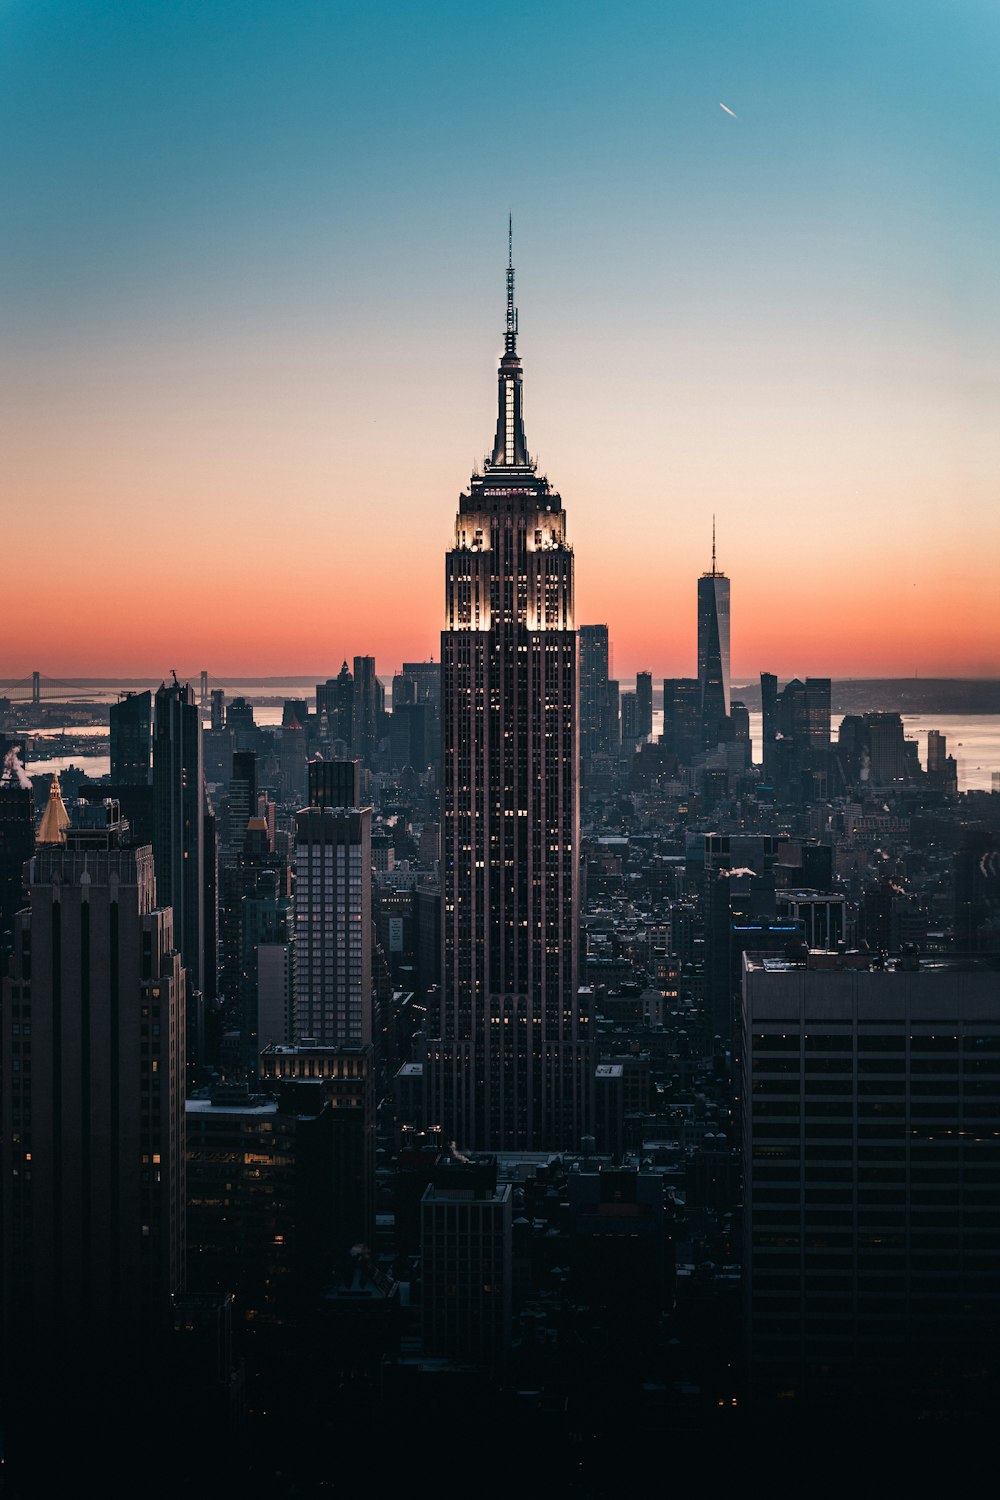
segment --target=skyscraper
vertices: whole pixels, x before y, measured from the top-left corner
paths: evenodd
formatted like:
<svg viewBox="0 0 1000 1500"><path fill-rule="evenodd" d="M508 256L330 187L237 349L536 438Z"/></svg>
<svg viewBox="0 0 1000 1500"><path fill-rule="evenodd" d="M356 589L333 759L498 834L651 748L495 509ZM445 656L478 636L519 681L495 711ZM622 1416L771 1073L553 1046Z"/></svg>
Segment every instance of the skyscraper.
<svg viewBox="0 0 1000 1500"><path fill-rule="evenodd" d="M496 1158L455 1160L445 1157L437 1167L422 1197L420 1207L423 1290L422 1326L425 1352L452 1357L465 1363L493 1368L501 1365L510 1348L512 1285L512 1186L508 1181L497 1185Z"/></svg>
<svg viewBox="0 0 1000 1500"><path fill-rule="evenodd" d="M905 736L901 717L898 713L884 712L870 712L864 716L870 759L870 784L877 786L886 786L906 779Z"/></svg>
<svg viewBox="0 0 1000 1500"><path fill-rule="evenodd" d="M766 780L772 778L775 772L775 752L774 747L778 732L778 677L774 674L763 671L760 675L762 719L762 737L761 762Z"/></svg>
<svg viewBox="0 0 1000 1500"><path fill-rule="evenodd" d="M439 662L404 662L400 673L393 678L393 720L389 727L392 740L392 764L394 768L408 765L419 771L432 766L436 779L440 769L441 730L441 667ZM398 725L395 719L397 704L402 711Z"/></svg>
<svg viewBox="0 0 1000 1500"><path fill-rule="evenodd" d="M664 679L663 689L664 699L662 744L667 753L675 756L684 764L690 764L695 753L702 748L701 735L701 696L700 685L697 679Z"/></svg>
<svg viewBox="0 0 1000 1500"><path fill-rule="evenodd" d="M0 773L0 980L6 971L6 961L13 949L14 914L26 903L24 868L34 849L34 791L14 748L5 755Z"/></svg>
<svg viewBox="0 0 1000 1500"><path fill-rule="evenodd" d="M778 694L775 674L761 673L763 764L765 777L792 801L826 795L830 758L831 683L829 678L792 679ZM845 746L842 733L841 750Z"/></svg>
<svg viewBox="0 0 1000 1500"><path fill-rule="evenodd" d="M585 1126L592 1079L586 1017L580 1014L577 979L579 908L578 674L571 550L561 500L529 456L524 434L513 264L508 259L505 345L498 376L498 417L492 453L460 498L454 545L446 556L445 627L442 633L444 767L442 809L443 976L439 1035L427 1045L431 1109L449 1134L474 1148L559 1148L576 1144Z"/></svg>
<svg viewBox="0 0 1000 1500"><path fill-rule="evenodd" d="M345 660L337 677L328 679L326 683L316 685L316 708L321 733L331 741L339 741L349 748L352 744L352 730L354 695L354 679Z"/></svg>
<svg viewBox="0 0 1000 1500"><path fill-rule="evenodd" d="M730 580L716 567L715 526L713 522L712 569L699 577L697 586L698 620L698 678L700 686L703 744L713 749L721 735L723 722L730 713Z"/></svg>
<svg viewBox="0 0 1000 1500"><path fill-rule="evenodd" d="M196 1065L202 1061L205 939L204 799L200 711L193 688L180 685L175 678L170 685L162 684L155 694L153 760L154 816L154 855L158 900L173 909L173 934L188 976L188 1063Z"/></svg>
<svg viewBox="0 0 1000 1500"><path fill-rule="evenodd" d="M585 766L590 757L597 753L611 753L608 702L609 660L609 633L607 624L581 625L578 632L580 647L580 684L579 729L581 766Z"/></svg>
<svg viewBox="0 0 1000 1500"><path fill-rule="evenodd" d="M236 864L243 849L249 818L256 815L257 805L257 754L251 751L236 751L232 758L232 776L229 783L227 803L225 851L227 866Z"/></svg>
<svg viewBox="0 0 1000 1500"><path fill-rule="evenodd" d="M113 785L148 785L151 779L151 728L152 694L148 690L140 693L127 693L110 707L110 744L111 776Z"/></svg>
<svg viewBox="0 0 1000 1500"><path fill-rule="evenodd" d="M621 692L621 745L623 758L627 759L635 753L641 738L640 724L640 711L637 694L631 691Z"/></svg>
<svg viewBox="0 0 1000 1500"><path fill-rule="evenodd" d="M29 863L30 912L19 915L11 976L3 982L1 1054L11 1062L3 1095L0 1209L3 1255L3 1309L7 1351L24 1360L33 1344L51 1368L54 1332L62 1359L78 1338L91 1339L90 1362L115 1336L168 1318L170 1294L183 1284L184 1164L184 976L174 948L171 911L157 907L152 850L125 845L116 803L76 806L73 825L39 847Z"/></svg>
<svg viewBox="0 0 1000 1500"><path fill-rule="evenodd" d="M636 680L636 707L638 735L643 742L649 742L652 736L653 716L653 704L652 673L647 671L639 671Z"/></svg>
<svg viewBox="0 0 1000 1500"><path fill-rule="evenodd" d="M296 813L294 1026L296 1042L307 1038L327 1048L347 1042L365 1044L372 1042L371 808L312 807Z"/></svg>
<svg viewBox="0 0 1000 1500"><path fill-rule="evenodd" d="M375 657L354 656L354 680L352 734L353 751L365 767L371 767L377 750L381 731L381 721L384 710L384 690L376 675Z"/></svg>
<svg viewBox="0 0 1000 1500"><path fill-rule="evenodd" d="M1000 981L995 960L901 959L892 963L865 954L804 951L796 959L749 953L743 958L743 1085L741 1102L745 1208L743 1281L751 1375L760 1390L816 1404L826 1422L838 1399L862 1410L873 1398L930 1396L937 1412L950 1391L960 1409L980 1391L995 1393L1000 1312L996 1272L1000 1232L995 1186L1000 1168Z"/></svg>

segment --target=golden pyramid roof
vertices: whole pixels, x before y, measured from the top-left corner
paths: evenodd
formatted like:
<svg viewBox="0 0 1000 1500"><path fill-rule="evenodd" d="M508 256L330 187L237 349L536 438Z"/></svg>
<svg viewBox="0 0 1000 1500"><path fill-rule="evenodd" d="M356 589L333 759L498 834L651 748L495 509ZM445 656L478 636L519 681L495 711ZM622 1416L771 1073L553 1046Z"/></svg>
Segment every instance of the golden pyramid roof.
<svg viewBox="0 0 1000 1500"><path fill-rule="evenodd" d="M71 821L62 799L58 774L54 773L52 779L49 797L36 838L36 844L60 844L65 842L65 830Z"/></svg>

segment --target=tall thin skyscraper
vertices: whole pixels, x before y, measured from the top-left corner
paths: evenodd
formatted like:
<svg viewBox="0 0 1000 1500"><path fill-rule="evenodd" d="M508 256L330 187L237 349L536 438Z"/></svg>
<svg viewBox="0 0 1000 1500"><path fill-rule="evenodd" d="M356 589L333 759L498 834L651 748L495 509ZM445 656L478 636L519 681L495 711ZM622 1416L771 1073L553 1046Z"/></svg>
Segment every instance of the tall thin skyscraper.
<svg viewBox="0 0 1000 1500"><path fill-rule="evenodd" d="M640 719L638 698L636 692L626 691L621 694L621 724L622 754L626 759L635 753L641 738L639 725Z"/></svg>
<svg viewBox="0 0 1000 1500"><path fill-rule="evenodd" d="M155 694L153 756L154 834L153 848L158 900L173 908L173 933L188 976L188 1063L196 1065L203 1061L203 996L205 988L205 935L204 798L200 709L192 686L179 684L175 678L172 684L162 684Z"/></svg>
<svg viewBox="0 0 1000 1500"><path fill-rule="evenodd" d="M580 647L580 689L579 728L581 765L585 766L590 757L597 753L610 753L611 747L608 706L609 656L609 633L607 624L581 625L578 632Z"/></svg>
<svg viewBox="0 0 1000 1500"><path fill-rule="evenodd" d="M26 891L24 883L24 868L34 849L34 791L14 747L5 754L0 772L0 980L6 971L7 959L13 950L15 913L26 904Z"/></svg>
<svg viewBox="0 0 1000 1500"><path fill-rule="evenodd" d="M713 748L721 738L722 726L730 711L730 580L716 567L715 526L713 521L712 567L698 579L697 593L698 615L698 678L700 686L703 744Z"/></svg>
<svg viewBox="0 0 1000 1500"><path fill-rule="evenodd" d="M513 264L508 259L505 345L498 376L498 418L492 454L460 499L454 545L446 556L445 627L442 633L443 735L443 958L439 1036L428 1044L429 1109L450 1134L472 1148L547 1149L576 1145L586 1126L592 1075L587 1025L578 1000L579 857L578 682L572 554L561 501L528 454L523 426L521 362L517 354Z"/></svg>
<svg viewBox="0 0 1000 1500"><path fill-rule="evenodd" d="M765 778L770 779L774 774L776 757L774 748L778 732L778 679L776 675L768 672L760 672L762 720L762 738L761 761Z"/></svg>
<svg viewBox="0 0 1000 1500"><path fill-rule="evenodd" d="M652 739L653 716L653 704L652 673L647 671L639 671L636 680L636 709L638 737L644 742L648 742Z"/></svg>
<svg viewBox="0 0 1000 1500"><path fill-rule="evenodd" d="M354 656L354 680L352 734L353 751L365 767L371 767L378 746L382 715L384 708L384 691L377 677L375 657Z"/></svg>
<svg viewBox="0 0 1000 1500"><path fill-rule="evenodd" d="M929 730L927 738L926 767L928 775L943 775L946 765L946 736L936 730Z"/></svg>

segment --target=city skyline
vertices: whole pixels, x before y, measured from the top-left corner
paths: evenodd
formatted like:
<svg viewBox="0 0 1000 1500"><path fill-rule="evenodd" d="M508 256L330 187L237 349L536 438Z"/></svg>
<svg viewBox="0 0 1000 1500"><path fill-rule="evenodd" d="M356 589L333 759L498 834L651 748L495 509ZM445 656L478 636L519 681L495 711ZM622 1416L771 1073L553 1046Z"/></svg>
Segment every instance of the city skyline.
<svg viewBox="0 0 1000 1500"><path fill-rule="evenodd" d="M1000 623L993 608L999 292L989 251L1000 219L989 109L1000 33L965 0L943 28L895 0L618 5L347 9L324 0L11 4L0 66L12 150L2 159L7 507L0 558L6 608L0 683L0 1418L4 1473L19 1494L89 1472L169 1491L325 1494L333 1481L380 1490L427 1469L429 1433L482 1494L606 1495L660 1472L744 1473L753 1447L813 1458L832 1431L856 1473L883 1452L903 1479L931 1444L966 1457L1000 1400ZM483 1460L514 1432L517 1466Z"/></svg>
<svg viewBox="0 0 1000 1500"><path fill-rule="evenodd" d="M695 665L695 579L709 564L714 512L720 566L732 579L732 676L992 676L1000 670L990 573L1000 534L994 502L997 292L990 253L999 213L988 105L1000 44L1000 22L970 3L948 10L947 29L898 5L817 5L801 16L767 3L745 16L720 3L665 16L633 3L612 16L562 7L515 16L519 95L527 103L504 123L476 107L490 32L485 7L371 17L265 3L236 10L10 8L3 71L8 106L7 231L0 258L7 287L6 486L7 674L126 676L181 662L216 663L220 674L329 672L357 651L375 655L381 669L435 654L441 619L438 573L457 476L480 459L499 307L495 273L512 210L522 316L533 354L529 421L543 439L538 461L573 499L579 621L608 622L618 675L685 676ZM517 188L480 204L489 164L504 149L518 156ZM37 538L55 536L62 565L41 575Z"/></svg>

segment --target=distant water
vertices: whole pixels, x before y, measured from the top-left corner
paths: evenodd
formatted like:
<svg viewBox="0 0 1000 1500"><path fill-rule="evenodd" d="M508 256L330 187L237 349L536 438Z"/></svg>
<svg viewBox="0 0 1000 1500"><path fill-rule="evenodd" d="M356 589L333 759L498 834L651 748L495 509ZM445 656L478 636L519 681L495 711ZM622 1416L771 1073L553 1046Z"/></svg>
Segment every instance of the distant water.
<svg viewBox="0 0 1000 1500"><path fill-rule="evenodd" d="M917 742L921 766L926 764L927 730L935 729L946 735L947 753L956 758L959 790L992 790L992 773L1000 773L1000 715L957 715L924 713L903 715L904 733ZM235 697L283 699L304 697L313 702L316 688L301 680L284 683L245 684L225 691L228 702ZM28 762L28 774L65 770L71 763L95 777L110 773L109 756L76 755ZM282 703L254 704L255 721L264 727L281 724ZM88 688L85 701L105 703L116 702L119 692L118 686ZM758 712L749 713L754 759L759 762L762 742L762 715ZM49 724L42 730L32 726L30 705L24 705L24 726L29 733L44 733L48 738L60 731ZM106 727L68 725L66 731L78 736L107 734ZM653 710L654 738L662 732L662 710ZM840 719L834 715L833 732L835 740ZM389 688L392 681L379 675Z"/></svg>
<svg viewBox="0 0 1000 1500"><path fill-rule="evenodd" d="M935 729L945 735L947 753L956 759L959 790L992 790L992 773L1000 773L1000 717L993 715L970 716L922 714L903 714L904 731L908 739L917 739L920 764L926 765L927 732Z"/></svg>
<svg viewBox="0 0 1000 1500"><path fill-rule="evenodd" d="M946 751L956 759L959 790L992 790L992 772L1000 772L1000 715L985 715L910 714L902 716L906 738L917 741L919 762L925 767L928 730L936 730L946 735ZM754 761L760 762L762 741L762 716L760 712L749 712L750 729ZM653 737L662 733L662 711L653 711ZM833 737L835 741L840 720L835 714L833 721Z"/></svg>
<svg viewBox="0 0 1000 1500"><path fill-rule="evenodd" d="M61 773L71 767L85 771L89 778L97 779L110 774L110 758L108 754L90 755L79 753L42 759L29 759L25 765L29 775ZM275 687L268 685L258 685L256 691L269 697L314 697L315 688L309 693L300 685L279 685ZM282 704L259 705L254 705L255 722L264 727L280 725L282 717ZM94 736L107 739L109 728L105 725L65 725L65 732L79 738ZM43 727L32 726L29 704L25 717L24 728L36 738L54 739L63 731L63 727L48 724ZM96 689L86 701L97 703L112 703L118 700L118 689ZM254 690L247 688L226 695L228 699L239 696L254 697Z"/></svg>
<svg viewBox="0 0 1000 1500"><path fill-rule="evenodd" d="M78 705L115 703L127 691L157 690L161 680L124 679L110 683L55 684L43 678L41 686L42 700ZM230 683L222 679L209 678L209 690L223 689L227 702L236 697L245 697L251 700L263 698L283 700L304 698L314 700L317 683L326 680L321 675L270 681L234 680ZM23 682L6 683L0 678L0 697L9 693L28 716L33 705L27 699L27 688ZM389 694L393 674L378 673L379 680ZM189 678L196 695L200 693L200 678ZM330 677L334 677L340 666L331 669Z"/></svg>

